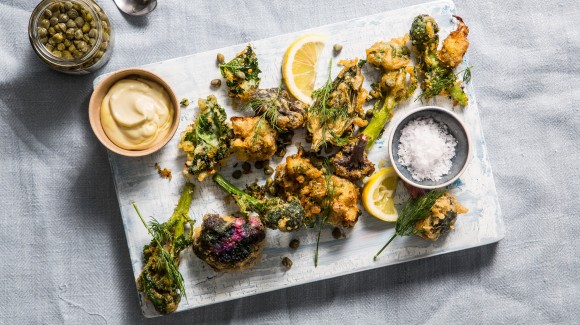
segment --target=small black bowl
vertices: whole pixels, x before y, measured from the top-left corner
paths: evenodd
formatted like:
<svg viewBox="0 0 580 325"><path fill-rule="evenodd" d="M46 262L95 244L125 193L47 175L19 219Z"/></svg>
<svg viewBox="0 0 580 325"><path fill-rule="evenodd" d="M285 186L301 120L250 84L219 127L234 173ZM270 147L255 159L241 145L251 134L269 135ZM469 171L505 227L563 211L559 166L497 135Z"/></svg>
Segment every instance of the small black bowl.
<svg viewBox="0 0 580 325"><path fill-rule="evenodd" d="M399 119L399 121L393 128L390 134L388 142L388 148L390 161L396 172L404 181L416 187L426 189L432 189L444 187L452 183L456 180L464 173L467 168L471 153L471 139L468 131L463 123L456 114L444 108L433 106L425 106L413 111ZM430 118L439 123L447 126L449 132L456 140L455 155L452 159L452 165L449 172L437 181L427 180L417 181L413 179L409 170L398 162L399 157L398 152L399 143L402 129L410 122L419 118Z"/></svg>

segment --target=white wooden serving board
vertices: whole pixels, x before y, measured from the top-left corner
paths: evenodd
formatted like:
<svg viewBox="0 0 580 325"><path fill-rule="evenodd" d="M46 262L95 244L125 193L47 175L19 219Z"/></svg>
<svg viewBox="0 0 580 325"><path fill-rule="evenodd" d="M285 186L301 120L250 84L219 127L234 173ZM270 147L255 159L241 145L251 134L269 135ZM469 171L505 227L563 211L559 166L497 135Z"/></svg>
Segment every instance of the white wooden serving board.
<svg viewBox="0 0 580 325"><path fill-rule="evenodd" d="M268 231L266 247L261 261L254 267L241 273L217 273L200 260L189 250L184 252L180 269L184 277L188 303L183 298L179 307L180 311L315 281L492 243L502 239L505 232L491 169L481 128L476 100L472 86L468 84L469 106L464 109L455 108L469 128L473 138L475 152L467 171L454 185L453 192L461 203L469 208L469 213L458 217L455 231L435 243L414 237L395 239L376 262L372 257L394 233L394 224L382 222L364 212L353 229L346 232L346 237L338 240L332 238L330 225L322 231L318 267L313 266L317 231L313 229L292 233ZM109 153L135 278L140 274L142 267L142 247L151 240L131 205L133 199L145 216L153 216L164 222L171 215L185 181L181 174L185 158L177 147L180 133L198 114L197 99L214 94L230 116L243 115L232 108L224 85L218 90L210 89L210 80L221 77L214 61L218 52L223 53L228 61L247 44L233 46L143 66L167 79L179 98L190 98L191 106L182 110L181 122L176 135L164 149L152 155L141 158L128 158ZM333 59L332 77L341 69L336 64L339 59L364 58L366 49L375 42L401 36L407 33L415 16L426 13L432 15L441 27L440 35L443 40L455 27L451 17L456 11L452 1L443 0L377 14L303 31L251 42L257 53L262 74L261 88L277 87L280 82L280 67L284 52L294 39L307 33L318 33L329 36L318 66L317 88L328 78L328 61ZM197 182L190 215L200 223L204 214L211 213L231 214L238 210L233 203L226 204L223 194L208 177L204 183ZM236 160L231 156L227 167L220 169L221 173L240 187L257 179L264 184L266 176L255 170L237 181L231 177ZM388 125L383 137L376 142L368 156L380 167L388 164L385 139L390 129ZM417 92L414 98L399 106L395 119L406 111L422 106L421 101L416 101ZM173 170L173 180L161 179L154 167L155 162ZM140 295L144 316L151 317L159 315ZM395 203L402 204L407 198L407 193L400 183ZM366 77L365 89L378 75L367 67L363 71ZM453 109L451 103L442 97L428 103ZM285 255L293 260L293 267L288 271L280 264ZM339 56L333 57L332 45L336 43L343 44L343 49ZM300 238L300 247L294 251L287 246L293 238ZM287 155L296 153L296 147L290 146ZM293 141L305 143L297 133ZM276 158L272 164L278 164L284 160ZM102 77L95 79L96 85Z"/></svg>

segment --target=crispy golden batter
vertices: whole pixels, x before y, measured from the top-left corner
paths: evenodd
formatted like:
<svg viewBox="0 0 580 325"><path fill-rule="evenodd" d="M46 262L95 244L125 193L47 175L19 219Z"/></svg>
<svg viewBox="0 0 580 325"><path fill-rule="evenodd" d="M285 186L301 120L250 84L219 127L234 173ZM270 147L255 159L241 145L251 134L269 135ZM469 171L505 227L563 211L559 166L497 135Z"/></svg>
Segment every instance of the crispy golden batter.
<svg viewBox="0 0 580 325"><path fill-rule="evenodd" d="M350 181L333 175L327 176L325 170L316 168L308 158L302 157L303 153L301 149L298 154L287 157L286 164L278 165L276 169L275 182L281 191L282 196L287 198L292 197L297 197L304 208L306 214L306 218L313 222L316 216L322 216L326 207L329 209L327 222L333 225L348 228L354 226L358 219L360 212L357 203L360 195L358 187ZM330 201L327 198L332 197Z"/></svg>
<svg viewBox="0 0 580 325"><path fill-rule="evenodd" d="M273 156L277 149L276 141L279 134L270 126L268 122L258 116L253 117L232 117L231 120L233 128L234 138L232 142L232 148L236 157L240 160L245 161L255 161L268 160Z"/></svg>
<svg viewBox="0 0 580 325"><path fill-rule="evenodd" d="M454 195L446 193L440 197L431 208L431 213L425 218L415 224L415 232L422 238L435 241L443 234L453 229L458 214L464 214L469 210L458 203Z"/></svg>
<svg viewBox="0 0 580 325"><path fill-rule="evenodd" d="M406 66L410 63L409 51L406 44L409 40L409 34L399 38L394 38L387 42L381 41L374 44L366 50L366 54L368 62L373 65L381 68L387 71L397 70Z"/></svg>
<svg viewBox="0 0 580 325"><path fill-rule="evenodd" d="M300 127L304 124L307 105L298 100L293 100L285 89L271 88L268 89L258 89L250 96L250 104L254 99L258 103L265 103L262 101L266 100L266 105L258 105L258 107L252 107L256 113L260 115L266 113L266 111L272 104L275 108L277 113L273 116L275 121L272 121L280 131L284 132L294 130Z"/></svg>
<svg viewBox="0 0 580 325"><path fill-rule="evenodd" d="M438 53L438 57L442 63L451 68L454 68L459 65L463 61L463 57L467 50L469 46L469 41L467 38L470 29L466 26L461 18L457 16L453 16L459 20L459 24L456 30L451 32L449 36L445 39L443 43L442 48Z"/></svg>

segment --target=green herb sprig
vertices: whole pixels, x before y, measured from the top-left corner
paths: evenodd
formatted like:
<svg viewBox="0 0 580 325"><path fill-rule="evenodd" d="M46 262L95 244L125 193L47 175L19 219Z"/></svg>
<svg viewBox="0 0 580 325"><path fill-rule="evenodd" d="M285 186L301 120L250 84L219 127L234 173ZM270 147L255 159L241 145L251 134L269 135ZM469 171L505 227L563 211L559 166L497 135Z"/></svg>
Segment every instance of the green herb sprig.
<svg viewBox="0 0 580 325"><path fill-rule="evenodd" d="M279 116L278 108L276 104L279 98L282 87L282 80L276 92L276 96L272 98L261 98L257 97L249 99L244 108L244 110L252 112L256 115L261 114L260 119L256 123L253 130L254 134L253 142L254 140L255 142L261 132L261 129L264 122L268 122L272 128L278 132L281 131L277 124L278 114Z"/></svg>
<svg viewBox="0 0 580 325"><path fill-rule="evenodd" d="M376 260L386 247L394 240L396 236L410 236L415 234L414 226L419 221L428 216L431 208L439 198L445 194L447 190L442 189L438 190L435 190L428 192L414 200L408 200L397 220L395 233L381 249L374 255L374 260Z"/></svg>
<svg viewBox="0 0 580 325"><path fill-rule="evenodd" d="M318 264L319 246L321 234L322 229L328 218L331 212L332 203L335 197L334 184L332 181L332 176L333 172L331 163L327 160L325 160L324 165L325 169L325 173L326 195L322 201L323 208L322 213L319 217L319 227L317 237L315 256L315 268Z"/></svg>

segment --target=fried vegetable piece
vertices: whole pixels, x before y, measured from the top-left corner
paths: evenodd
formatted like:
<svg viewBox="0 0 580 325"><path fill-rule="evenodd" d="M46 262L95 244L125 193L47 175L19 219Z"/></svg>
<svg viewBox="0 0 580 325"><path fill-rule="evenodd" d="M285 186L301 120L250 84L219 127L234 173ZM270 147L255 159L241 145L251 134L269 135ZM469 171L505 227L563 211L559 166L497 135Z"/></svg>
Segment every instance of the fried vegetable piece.
<svg viewBox="0 0 580 325"><path fill-rule="evenodd" d="M226 80L226 84L228 87L228 96L246 101L252 93L259 87L260 79L259 74L261 71L258 64L258 59L252 47L249 45L233 59L226 63L219 64L220 71L222 75Z"/></svg>
<svg viewBox="0 0 580 325"><path fill-rule="evenodd" d="M397 236L406 236L417 235L425 239L436 240L443 234L453 229L458 214L466 213L468 210L459 204L454 196L443 189L438 189L427 192L413 199L407 201L397 220L395 233L373 258L377 259L382 252L392 241Z"/></svg>
<svg viewBox="0 0 580 325"><path fill-rule="evenodd" d="M456 31L452 32L444 42L441 51L437 51L439 40L438 34L439 28L434 18L428 15L419 15L414 20L411 27L410 33L412 44L418 60L419 73L424 79L422 83L423 92L420 98L427 100L439 95L443 95L448 96L453 99L455 103L464 106L468 105L468 97L461 86L461 80L458 80L453 68L461 63L469 45L467 38L469 30L460 17L455 16L460 22Z"/></svg>
<svg viewBox="0 0 580 325"><path fill-rule="evenodd" d="M297 197L305 211L307 225L314 226L317 215L320 218L325 211L329 214L323 217L332 225L349 228L355 225L361 212L357 205L360 194L358 187L350 181L331 174L326 167L319 168L315 167L309 158L304 157L302 148L297 154L287 157L285 163L277 166L274 182L279 190L282 198L286 199Z"/></svg>
<svg viewBox="0 0 580 325"><path fill-rule="evenodd" d="M258 89L252 94L247 104L255 114L265 116L278 132L284 132L291 131L300 127L304 124L307 105L298 100L293 100L285 89L275 88L268 89Z"/></svg>
<svg viewBox="0 0 580 325"><path fill-rule="evenodd" d="M165 314L173 312L177 309L181 296L185 294L183 286L183 278L177 269L180 263L179 253L193 244L191 235L186 235L185 231L187 223L193 228L193 222L188 216L194 188L194 184L186 183L173 214L166 223L160 224L154 219L147 228L154 238L149 245L145 245L143 249L144 261L144 268L137 280L138 290L145 293L146 299L150 301L158 312ZM140 219L145 223L137 209Z"/></svg>
<svg viewBox="0 0 580 325"><path fill-rule="evenodd" d="M458 214L463 214L468 212L468 209L467 209L458 203L455 196L447 192L445 194L438 198L431 208L429 214L423 219L417 222L414 226L414 233L422 238L434 241L438 239L442 235L454 229L454 225L457 218Z"/></svg>
<svg viewBox="0 0 580 325"><path fill-rule="evenodd" d="M253 161L251 162L266 160L270 159L277 152L277 145L278 133L272 128L268 122L258 116L252 117L231 117L233 129L234 138L232 142L232 149L236 157L242 161Z"/></svg>
<svg viewBox="0 0 580 325"><path fill-rule="evenodd" d="M280 198L256 198L243 191L236 187L220 175L216 174L213 178L220 188L233 196L240 209L243 214L248 215L252 212L256 212L265 226L271 229L277 229L284 232L299 230L304 225L305 217L305 212L299 201L293 197L289 197L288 201L285 201Z"/></svg>
<svg viewBox="0 0 580 325"><path fill-rule="evenodd" d="M362 107L369 93L363 87L364 76L362 76L358 59L338 61L343 68L333 82L329 72L329 78L326 84L313 92L314 103L308 108L306 126L308 131L312 136L311 150L317 151L323 146L330 144L338 146L342 146L346 144L345 139L341 136L348 135L353 131L354 125L361 127L366 126L367 122L363 118L364 112Z"/></svg>
<svg viewBox="0 0 580 325"><path fill-rule="evenodd" d="M229 157L233 131L230 125L226 122L227 118L225 110L218 104L215 96L211 95L204 99L199 99L198 103L201 111L197 119L190 125L186 129L181 135L181 140L178 146L187 154L187 158L183 172L185 177L196 176L199 181L203 181L207 176L215 173L217 168L223 161Z"/></svg>
<svg viewBox="0 0 580 325"><path fill-rule="evenodd" d="M208 214L203 217L202 225L194 230L196 235L193 245L193 250L196 255L210 266L217 271L240 271L248 268L252 266L258 261L261 256L266 236L266 229L259 218L251 216L247 218L237 218L230 216L221 216L217 214Z"/></svg>
<svg viewBox="0 0 580 325"><path fill-rule="evenodd" d="M410 97L417 87L417 80L414 68L411 65L410 52L406 45L409 38L405 36L398 38L394 38L387 42L377 42L366 50L367 62L381 71L381 78L379 82L373 84L373 89L370 94L372 98L378 99L375 104L373 118L359 136L353 138L331 159L336 175L354 181L358 181L374 172L374 165L368 160L365 148L368 150L383 131L384 127L393 116L396 105Z"/></svg>

